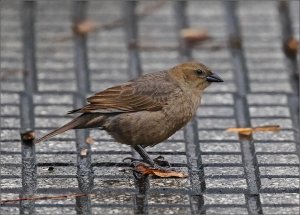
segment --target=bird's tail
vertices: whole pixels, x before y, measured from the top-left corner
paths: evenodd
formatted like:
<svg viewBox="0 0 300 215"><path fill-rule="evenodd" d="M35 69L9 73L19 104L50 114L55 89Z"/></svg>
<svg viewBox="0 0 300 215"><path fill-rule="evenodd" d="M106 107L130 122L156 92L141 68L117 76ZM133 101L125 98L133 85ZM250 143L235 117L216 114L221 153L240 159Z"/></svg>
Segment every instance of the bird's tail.
<svg viewBox="0 0 300 215"><path fill-rule="evenodd" d="M43 141L49 140L51 138L68 130L73 129L100 127L101 127L106 117L102 114L90 113L85 113L87 114L83 114L77 117L68 123L59 128L58 128L46 135L41 138L34 141L35 144L39 143Z"/></svg>

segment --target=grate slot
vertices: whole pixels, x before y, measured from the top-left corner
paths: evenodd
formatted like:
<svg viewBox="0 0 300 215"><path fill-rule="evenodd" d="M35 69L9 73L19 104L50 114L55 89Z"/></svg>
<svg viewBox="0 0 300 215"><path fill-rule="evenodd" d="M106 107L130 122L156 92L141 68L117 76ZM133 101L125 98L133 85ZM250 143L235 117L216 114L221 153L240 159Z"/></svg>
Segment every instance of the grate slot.
<svg viewBox="0 0 300 215"><path fill-rule="evenodd" d="M138 42L139 44L138 35L138 18L135 13L138 2L132 1L128 1L123 3L123 6L125 23L124 27L126 39L126 43L128 51L128 74L130 79L132 79L142 75L142 70L140 57L138 49Z"/></svg>
<svg viewBox="0 0 300 215"><path fill-rule="evenodd" d="M74 32L73 34L74 40L75 55L74 57L75 69L77 88L77 92L74 96L74 107L76 108L84 106L86 102L85 98L90 89L90 83L88 63L87 48L87 39L86 35ZM87 138L88 138L89 134L88 130L80 130L75 130L76 134L77 165L77 175L78 185L81 193L88 194L92 192L94 181L94 177L91 162L91 149L90 144L85 143ZM74 1L73 4L73 28L86 20L86 14L88 5L88 1ZM80 196L76 198L76 210L77 214L92 214L91 205L91 200L89 196Z"/></svg>
<svg viewBox="0 0 300 215"><path fill-rule="evenodd" d="M32 197L36 193L37 183L37 170L36 159L35 146L33 142L34 136L33 127L34 129L34 117L33 112L31 107L33 106L32 101L32 96L25 93L21 93L21 112L20 110L21 116L21 137L22 145L21 143L22 157L22 191L20 194L20 198L25 198ZM34 201L27 200L29 201L24 201L20 202L20 213L30 213L28 214L34 213L35 209L35 205Z"/></svg>
<svg viewBox="0 0 300 215"><path fill-rule="evenodd" d="M232 62L235 69L234 71L235 81L238 90L235 94L235 104L236 118L238 127L251 127L250 117L248 108L247 99L247 92L249 92L249 81L247 77L248 71L246 64L246 60L244 56L242 45L241 34L239 26L239 22L238 17L236 14L236 9L237 3L234 1L226 1L225 4L227 22L228 26L229 40L230 49L232 56ZM254 143L251 135L250 140L246 138L241 135L239 135L242 150L242 154L245 172L247 183L249 189L249 193L245 193L247 204L248 212L251 214L262 214L262 209L259 194L260 186L260 182L256 156L255 157Z"/></svg>
<svg viewBox="0 0 300 215"><path fill-rule="evenodd" d="M37 79L35 55L35 31L34 27L35 19L35 15L36 1L24 1L22 5L22 13L21 17L22 21L23 38L23 63L24 71L26 71L26 75L23 76L23 80L25 88L25 92L20 93L20 98L21 102L20 106L21 128L21 137L22 171L22 192L20 192L20 198L24 198L31 197L36 193L37 185L37 170L36 161L35 146L33 142L35 134L34 133L34 122L33 103L32 94L37 91ZM30 214L35 212L35 205L34 201L29 200L20 202L20 213L28 213Z"/></svg>
<svg viewBox="0 0 300 215"><path fill-rule="evenodd" d="M288 44L290 40L295 39L294 34L292 27L292 21L290 17L289 2L285 1L279 1L278 3L279 17L281 26L282 36L282 47L285 52L286 62L289 73L289 77L291 85L292 85L293 93L288 95L288 99L290 104L291 115L293 120L293 127L297 130L295 133L295 139L297 143L296 146L298 154L300 156L300 145L299 122L299 93L299 68L297 59L297 55L292 50L288 51Z"/></svg>
<svg viewBox="0 0 300 215"><path fill-rule="evenodd" d="M34 25L35 21L35 16L36 2L34 1L23 1L22 6L22 13L21 18L22 22L23 42L23 65L24 69L22 70L26 72L25 76L24 74L23 76L24 80L25 90L26 91L32 94L33 92L37 92L38 88L37 85L38 83L36 65L35 40L35 29Z"/></svg>
<svg viewBox="0 0 300 215"><path fill-rule="evenodd" d="M136 15L136 7L139 2L133 1L127 1L123 3L123 6L125 23L124 27L125 33L128 57L128 75L130 79L136 78L142 74L141 62L139 53L138 48L138 18ZM135 186L138 192L134 196L133 205L134 203L134 214L148 214L148 210L147 193L150 187L149 182L149 176L140 176L137 174L135 178ZM133 157L138 158L139 156L137 152L136 153L133 149L131 150Z"/></svg>
<svg viewBox="0 0 300 215"><path fill-rule="evenodd" d="M190 200L191 212L194 214L204 213L204 199L202 194L205 190L204 169L202 163L201 153L199 144L198 129L197 121L194 117L191 122L188 123L184 129L184 137L186 145L186 153L189 171L189 175L192 187L190 196ZM188 28L189 26L186 13L186 9L188 2L184 1L178 1L174 3L174 9L176 24L176 28L179 45L179 58L181 62L190 61L192 58L192 51L187 43L180 35L180 31L185 28Z"/></svg>

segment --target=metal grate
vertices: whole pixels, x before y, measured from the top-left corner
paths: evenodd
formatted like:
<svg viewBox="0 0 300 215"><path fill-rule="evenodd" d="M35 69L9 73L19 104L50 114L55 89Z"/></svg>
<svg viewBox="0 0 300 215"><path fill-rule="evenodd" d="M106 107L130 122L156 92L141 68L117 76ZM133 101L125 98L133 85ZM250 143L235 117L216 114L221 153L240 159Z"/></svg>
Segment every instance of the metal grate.
<svg viewBox="0 0 300 215"><path fill-rule="evenodd" d="M53 196L73 193L96 194L89 196L79 196L72 198L33 201L29 200L2 204L0 214L32 213L43 214L246 214L299 214L299 156L300 152L299 133L299 55L283 52L282 46L294 37L299 41L299 1L262 1L258 2L212 1L141 2L127 1L11 1L1 1L1 200L37 196ZM84 104L86 96L144 73L164 69L190 59L199 60L219 73L225 80L224 84L210 87L194 120L164 143L148 149L152 156L162 155L175 166L189 172L189 179L156 179L147 177L137 180L121 160L125 157L138 155L128 147L115 143L105 132L93 130L68 132L46 143L34 146L28 138L34 130L39 137L70 119L65 113ZM249 141L237 135L225 132L227 127L250 127L264 124L279 124L283 129L278 133L256 133ZM198 46L189 46L179 37L181 29L188 27L206 28L213 39ZM103 24L103 28L85 35L72 35L71 26L86 19ZM87 145L86 140L90 135L96 141ZM88 150L87 157L79 154L84 148Z"/></svg>

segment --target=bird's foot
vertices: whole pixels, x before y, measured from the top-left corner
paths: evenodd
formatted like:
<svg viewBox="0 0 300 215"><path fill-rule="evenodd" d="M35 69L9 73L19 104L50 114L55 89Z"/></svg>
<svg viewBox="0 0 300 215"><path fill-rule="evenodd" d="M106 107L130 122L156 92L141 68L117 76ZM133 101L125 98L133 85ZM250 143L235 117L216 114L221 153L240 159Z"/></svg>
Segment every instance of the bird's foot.
<svg viewBox="0 0 300 215"><path fill-rule="evenodd" d="M150 166L157 167L171 167L170 163L168 161L164 160L164 157L160 155L161 156L157 156L159 157L153 159L154 164L157 164L153 166L154 165L149 164ZM139 162L144 163L142 162L148 163L143 160L144 159L139 159L131 157L127 157L122 160L124 163L126 160L130 160L131 164L137 163Z"/></svg>
<svg viewBox="0 0 300 215"><path fill-rule="evenodd" d="M183 178L187 177L186 173L183 172L172 168L170 168L170 164L169 162L164 160L164 159L161 155L153 160L152 164L147 163L143 160L130 157L127 157L123 159L123 161L130 160L134 175L136 179L141 179L146 176L148 175L152 175L158 177L176 177Z"/></svg>
<svg viewBox="0 0 300 215"><path fill-rule="evenodd" d="M128 160L129 160L131 165L133 164L131 163L138 162L143 162L143 160L142 159L138 159L133 157L126 157L121 161L124 162Z"/></svg>
<svg viewBox="0 0 300 215"><path fill-rule="evenodd" d="M171 167L170 163L168 161L164 160L164 157L160 155L161 156L157 156L159 157L153 159L154 162L158 165L162 167Z"/></svg>
<svg viewBox="0 0 300 215"><path fill-rule="evenodd" d="M154 166L150 166L149 164L142 162L133 162L133 167L134 175L137 179L141 179L144 177L148 175L151 175L155 177L164 178L174 178L172 177L179 178L185 178L189 176L186 173L176 169L168 167L163 167L156 164Z"/></svg>

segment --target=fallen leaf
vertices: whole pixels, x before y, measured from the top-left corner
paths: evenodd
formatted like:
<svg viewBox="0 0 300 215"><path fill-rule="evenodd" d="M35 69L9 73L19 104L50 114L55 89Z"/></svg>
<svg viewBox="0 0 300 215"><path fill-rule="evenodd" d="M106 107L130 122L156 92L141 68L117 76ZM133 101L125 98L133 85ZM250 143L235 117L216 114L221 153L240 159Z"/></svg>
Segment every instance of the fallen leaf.
<svg viewBox="0 0 300 215"><path fill-rule="evenodd" d="M87 156L88 150L89 149L81 149L80 154L82 156Z"/></svg>
<svg viewBox="0 0 300 215"><path fill-rule="evenodd" d="M84 35L90 32L95 31L97 26L96 25L93 21L88 20L84 20L86 21L83 21L73 26L73 32L74 32L78 34Z"/></svg>
<svg viewBox="0 0 300 215"><path fill-rule="evenodd" d="M182 29L180 33L180 36L188 42L192 43L205 41L206 40L210 39L210 35L209 37L208 32L206 29L187 28L186 28L184 29Z"/></svg>
<svg viewBox="0 0 300 215"><path fill-rule="evenodd" d="M290 38L284 45L284 49L285 53L289 56L296 56L298 52L299 46L299 42L298 40L294 38Z"/></svg>
<svg viewBox="0 0 300 215"><path fill-rule="evenodd" d="M21 134L21 136L22 140L27 141L29 141L34 140L35 136L35 132L33 131L28 131L26 132Z"/></svg>
<svg viewBox="0 0 300 215"><path fill-rule="evenodd" d="M165 177L170 177L185 178L189 176L183 172L169 169L159 168L161 169L151 167L143 163L139 163L135 165L134 170L144 175L154 175L160 177L167 178Z"/></svg>
<svg viewBox="0 0 300 215"><path fill-rule="evenodd" d="M97 23L97 24L91 21L87 20L80 23L72 27L74 33L81 34L85 34L91 32L91 31L108 30L118 27L121 27L125 23L123 17L120 17L113 20L107 23ZM137 8L137 10L136 15L140 18L146 17L156 11L168 1L164 0L158 0L155 2L151 2L148 4L142 5L142 7ZM66 36L54 38L53 41L56 42L63 42L69 40L73 38L73 35L64 35Z"/></svg>
<svg viewBox="0 0 300 215"><path fill-rule="evenodd" d="M249 128L229 128L225 131L230 132L235 132L244 135L250 135L257 132L276 132L280 131L280 126L278 125L268 125L264 126L261 126Z"/></svg>
<svg viewBox="0 0 300 215"><path fill-rule="evenodd" d="M92 144L96 141L91 137L89 136L88 138L87 136L86 143L88 144Z"/></svg>

